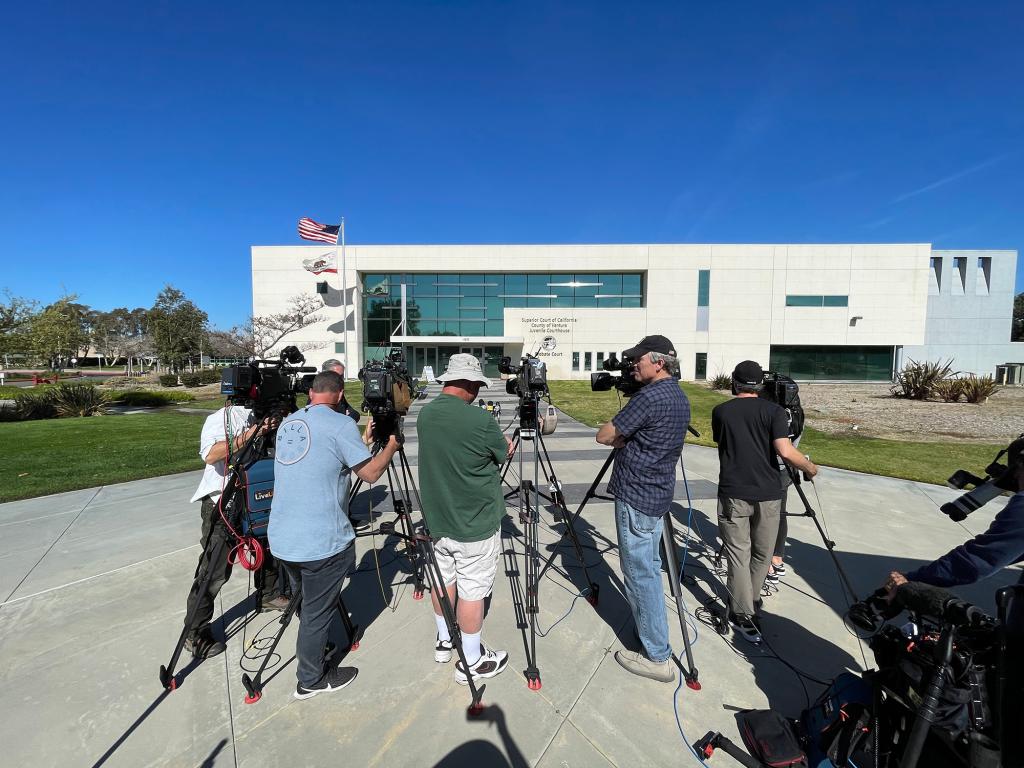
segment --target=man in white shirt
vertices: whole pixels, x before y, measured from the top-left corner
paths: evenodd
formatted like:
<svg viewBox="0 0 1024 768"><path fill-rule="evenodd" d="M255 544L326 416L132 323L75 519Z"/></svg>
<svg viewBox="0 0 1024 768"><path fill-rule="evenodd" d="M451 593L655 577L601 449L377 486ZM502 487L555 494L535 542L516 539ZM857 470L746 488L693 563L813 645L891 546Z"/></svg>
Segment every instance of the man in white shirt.
<svg viewBox="0 0 1024 768"><path fill-rule="evenodd" d="M203 548L192 587L188 596L186 617L191 614L185 648L197 658L207 658L223 653L225 644L213 638L210 627L216 595L230 576L231 566L227 556L234 542L221 517L219 502L228 477L226 467L228 457L237 453L257 431L267 427L256 424L251 409L238 406L226 406L207 417L202 430L199 453L206 465L202 479L191 501L201 501L202 533L200 543ZM289 601L279 594L277 564L268 552L262 569L263 587L263 607L284 611ZM222 557L214 563L210 561L211 554L221 542L225 542ZM209 569L212 575L204 593L199 595L199 589Z"/></svg>

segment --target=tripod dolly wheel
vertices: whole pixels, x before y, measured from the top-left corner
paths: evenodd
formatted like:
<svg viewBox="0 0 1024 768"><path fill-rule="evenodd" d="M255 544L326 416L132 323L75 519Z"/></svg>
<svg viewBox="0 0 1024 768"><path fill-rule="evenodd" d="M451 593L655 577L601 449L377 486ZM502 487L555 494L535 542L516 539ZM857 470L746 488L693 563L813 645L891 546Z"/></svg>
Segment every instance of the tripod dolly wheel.
<svg viewBox="0 0 1024 768"><path fill-rule="evenodd" d="M246 695L243 700L247 704L253 704L259 701L262 697L262 692L258 690L248 674L243 674L241 680L246 691Z"/></svg>
<svg viewBox="0 0 1024 768"><path fill-rule="evenodd" d="M528 679L528 687L530 690L537 691L541 690L542 686L541 680L538 675L538 677Z"/></svg>
<svg viewBox="0 0 1024 768"><path fill-rule="evenodd" d="M359 648L360 644L359 640L355 640L350 644L349 649L351 651L357 651Z"/></svg>
<svg viewBox="0 0 1024 768"><path fill-rule="evenodd" d="M467 713L469 717L475 718L481 716L484 710L484 705L479 701L472 703L467 709Z"/></svg>
<svg viewBox="0 0 1024 768"><path fill-rule="evenodd" d="M423 599L424 595L424 591L421 589L417 590L414 590L413 595L413 600L419 601Z"/></svg>

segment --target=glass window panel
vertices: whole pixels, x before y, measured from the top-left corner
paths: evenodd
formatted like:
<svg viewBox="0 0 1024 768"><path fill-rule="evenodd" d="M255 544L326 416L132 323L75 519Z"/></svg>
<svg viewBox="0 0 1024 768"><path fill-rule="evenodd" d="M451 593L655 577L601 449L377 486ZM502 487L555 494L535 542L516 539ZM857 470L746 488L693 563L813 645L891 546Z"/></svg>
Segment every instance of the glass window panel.
<svg viewBox="0 0 1024 768"><path fill-rule="evenodd" d="M604 352L596 352L596 369L601 370L603 365L605 354L604 356Z"/></svg>
<svg viewBox="0 0 1024 768"><path fill-rule="evenodd" d="M575 296L578 300L581 297L587 297L591 298L595 297L597 293L604 293L602 286L594 285L578 285L575 289ZM599 275L589 274L576 274L573 279L578 283L597 283L601 282ZM595 304L580 305L577 301L577 306L595 306Z"/></svg>
<svg viewBox="0 0 1024 768"><path fill-rule="evenodd" d="M592 352L584 352L584 370L588 371L592 371Z"/></svg>
<svg viewBox="0 0 1024 768"><path fill-rule="evenodd" d="M402 274L390 274L388 278L389 282L389 292L391 297L399 301L401 294L401 286L404 281Z"/></svg>
<svg viewBox="0 0 1024 768"><path fill-rule="evenodd" d="M439 298L437 301L437 317L442 319L459 318L459 299L455 298Z"/></svg>
<svg viewBox="0 0 1024 768"><path fill-rule="evenodd" d="M487 296L485 300L486 312L486 318L496 320L503 319L504 300L502 298L495 296Z"/></svg>
<svg viewBox="0 0 1024 768"><path fill-rule="evenodd" d="M485 320L486 310L482 308L473 308L461 307L459 311L460 320Z"/></svg>
<svg viewBox="0 0 1024 768"><path fill-rule="evenodd" d="M411 315L412 307L418 308L421 318L433 318L437 317L437 298L418 298L413 302L409 303L407 307Z"/></svg>
<svg viewBox="0 0 1024 768"><path fill-rule="evenodd" d="M384 295L388 293L388 276L384 274L368 274L364 276L364 295Z"/></svg>
<svg viewBox="0 0 1024 768"><path fill-rule="evenodd" d="M709 296L710 274L710 270L699 270L698 289L698 307L705 307L709 306Z"/></svg>
<svg viewBox="0 0 1024 768"><path fill-rule="evenodd" d="M413 277L413 295L417 297L433 297L437 295L436 287L432 284L437 281L437 275L432 273L427 273L423 274L418 274Z"/></svg>
<svg viewBox="0 0 1024 768"><path fill-rule="evenodd" d="M828 307L844 307L848 306L848 296L832 295L827 295L823 297L823 306Z"/></svg>
<svg viewBox="0 0 1024 768"><path fill-rule="evenodd" d="M805 295L787 295L786 300L786 306L797 307L818 307L823 306L823 296Z"/></svg>
<svg viewBox="0 0 1024 768"><path fill-rule="evenodd" d="M484 276L483 282L488 283L485 287L485 295L490 296L497 296L504 293L504 275L498 274L489 274Z"/></svg>
<svg viewBox="0 0 1024 768"><path fill-rule="evenodd" d="M623 298L620 305L624 308L638 308L642 306L642 299L638 297L636 298Z"/></svg>
<svg viewBox="0 0 1024 768"><path fill-rule="evenodd" d="M551 294L550 288L547 284L550 280L550 275L546 274L531 274L527 276L528 288L528 293L536 295L547 295Z"/></svg>
<svg viewBox="0 0 1024 768"><path fill-rule="evenodd" d="M594 281L603 283L598 293L605 294L619 294L623 293L622 286L623 282L623 278L622 274L602 274Z"/></svg>
<svg viewBox="0 0 1024 768"><path fill-rule="evenodd" d="M527 307L527 299L524 297L512 297L508 298L505 298L505 306L509 308L523 308Z"/></svg>
<svg viewBox="0 0 1024 768"><path fill-rule="evenodd" d="M476 274L461 274L459 282L461 283L460 292L463 296L471 296L476 297L483 296L485 291L483 284L485 282L482 275Z"/></svg>
<svg viewBox="0 0 1024 768"><path fill-rule="evenodd" d="M574 306L574 298L572 288L562 289L560 290L567 290L569 294L563 295L558 295L557 298L550 300L550 307L557 307L570 308Z"/></svg>
<svg viewBox="0 0 1024 768"><path fill-rule="evenodd" d="M418 321L418 327L419 333L414 335L432 336L437 334L437 322L433 319L427 319Z"/></svg>
<svg viewBox="0 0 1024 768"><path fill-rule="evenodd" d="M546 298L530 298L529 297L527 307L549 308L551 304L551 300Z"/></svg>
<svg viewBox="0 0 1024 768"><path fill-rule="evenodd" d="M572 353L572 371L580 371L580 352L576 351Z"/></svg>
<svg viewBox="0 0 1024 768"><path fill-rule="evenodd" d="M435 291L438 296L457 296L461 294L461 290L458 284L460 279L460 275L439 273L435 282Z"/></svg>
<svg viewBox="0 0 1024 768"><path fill-rule="evenodd" d="M503 324L503 320L492 320L488 319L485 324L485 335L490 336L504 336Z"/></svg>
<svg viewBox="0 0 1024 768"><path fill-rule="evenodd" d="M460 335L465 336L481 336L485 335L485 322L481 321L461 321L461 331Z"/></svg>
<svg viewBox="0 0 1024 768"><path fill-rule="evenodd" d="M695 364L695 380L706 380L707 370L707 353L696 353ZM776 370L773 365L772 370Z"/></svg>
<svg viewBox="0 0 1024 768"><path fill-rule="evenodd" d="M556 286L548 286L548 293L559 298L552 300L552 306L572 306L572 286L568 285L558 285ZM548 283L562 283L567 284L572 282L573 278L572 274L551 274ZM568 304L564 303L565 299L568 299Z"/></svg>
<svg viewBox="0 0 1024 768"><path fill-rule="evenodd" d="M507 274L504 281L505 285L504 294L525 294L528 292L527 287L527 279L526 275L514 274Z"/></svg>
<svg viewBox="0 0 1024 768"><path fill-rule="evenodd" d="M642 292L642 282L640 274L625 274L622 279L622 293L641 296Z"/></svg>
<svg viewBox="0 0 1024 768"><path fill-rule="evenodd" d="M617 308L622 306L622 299L617 297L615 298L601 298L597 299L597 305L600 307L613 307Z"/></svg>
<svg viewBox="0 0 1024 768"><path fill-rule="evenodd" d="M390 337L390 322L386 320L371 319L367 321L367 328L366 343L373 345L388 341Z"/></svg>
<svg viewBox="0 0 1024 768"><path fill-rule="evenodd" d="M574 303L574 307L582 307L584 308L597 306L597 299L592 296L581 296L577 293Z"/></svg>

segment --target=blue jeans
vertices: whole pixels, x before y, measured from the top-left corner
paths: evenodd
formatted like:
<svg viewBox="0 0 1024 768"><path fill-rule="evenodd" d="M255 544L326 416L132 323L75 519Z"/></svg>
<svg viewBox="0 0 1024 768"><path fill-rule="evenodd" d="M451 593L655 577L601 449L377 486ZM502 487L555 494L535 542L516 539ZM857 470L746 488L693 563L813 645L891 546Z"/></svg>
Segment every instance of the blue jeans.
<svg viewBox="0 0 1024 768"><path fill-rule="evenodd" d="M631 608L637 631L647 657L658 664L671 658L668 626L661 572L660 546L663 528L663 518L646 515L620 500L615 501L615 511L620 560L624 577L626 596Z"/></svg>

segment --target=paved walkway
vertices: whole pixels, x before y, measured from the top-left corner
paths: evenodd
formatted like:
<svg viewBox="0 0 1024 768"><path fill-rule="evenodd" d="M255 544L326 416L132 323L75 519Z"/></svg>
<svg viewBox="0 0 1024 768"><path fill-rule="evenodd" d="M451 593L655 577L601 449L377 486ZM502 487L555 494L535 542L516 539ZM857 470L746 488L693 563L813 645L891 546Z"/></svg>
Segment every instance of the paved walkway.
<svg viewBox="0 0 1024 768"><path fill-rule="evenodd" d="M610 503L589 503L580 529L602 594L596 610L577 596L582 581L571 550L565 550L541 588L540 626L549 632L538 643L543 689L533 692L525 686L523 638L514 617L510 580L499 575L485 630L485 641L511 653L508 671L487 684L485 717L467 720L468 691L451 680L452 667L432 660L434 626L428 601L414 602L408 575L389 540L358 540L358 569L344 595L364 633L361 647L345 661L360 668L358 680L341 694L294 701L294 624L288 629L260 703L246 706L240 679L243 669L253 669L278 615L247 616L248 574L238 569L218 599L229 641L227 654L202 664L183 662L184 678L177 692L163 693L156 675L178 636L198 551L198 505L187 504L200 475L194 472L0 505L0 736L4 765L73 766L463 766L659 766L696 764L679 733L673 702L689 742L716 728L735 738L735 710L770 706L793 715L805 704L801 682L765 648L754 649L699 624L693 649L704 690L696 692L633 677L620 670L610 654L633 643L631 620L621 590ZM874 588L891 568L906 569L936 556L969 535L937 511L955 493L937 486L824 469L809 496L838 544L839 556L861 593ZM822 679L865 664L862 650L838 618L844 606L830 559L809 519L791 519L790 576L766 603L765 632L773 649L808 674ZM592 440L595 431L563 417L547 447L574 508L607 454ZM704 536L714 540L716 452L691 445L683 452L696 523ZM691 538L687 607L693 611L717 586L704 543ZM995 586L1017 579L1010 569L984 587L962 591L989 608ZM971 532L985 528L1002 500L967 519ZM675 514L682 544L687 499L681 481ZM540 537L547 552L559 538L549 517ZM409 421L409 459L416 466L415 411ZM680 625L670 613L673 646L681 651ZM386 490L378 486L372 496L389 510ZM506 424L514 405L502 394ZM713 764L729 766L731 759L718 752ZM811 698L820 687L805 680Z"/></svg>

